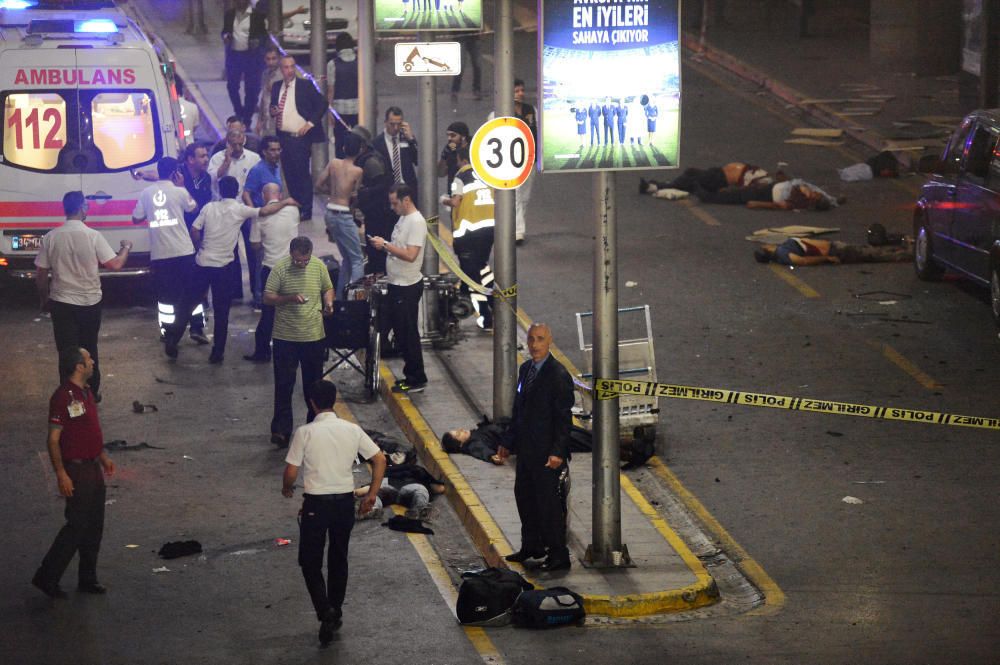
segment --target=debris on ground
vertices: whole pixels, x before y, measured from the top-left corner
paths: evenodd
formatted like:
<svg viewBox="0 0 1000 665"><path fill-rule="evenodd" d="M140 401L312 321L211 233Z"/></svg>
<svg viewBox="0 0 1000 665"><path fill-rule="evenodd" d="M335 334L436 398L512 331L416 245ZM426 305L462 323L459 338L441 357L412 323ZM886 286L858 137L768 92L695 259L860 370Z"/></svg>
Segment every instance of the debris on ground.
<svg viewBox="0 0 1000 665"><path fill-rule="evenodd" d="M842 502L853 505L861 505L865 502L858 498L851 496L845 496L842 500Z"/></svg>
<svg viewBox="0 0 1000 665"><path fill-rule="evenodd" d="M139 414L146 413L157 412L158 410L157 406L153 404L143 404L136 399L132 404L132 409L134 413Z"/></svg>
<svg viewBox="0 0 1000 665"><path fill-rule="evenodd" d="M172 541L164 544L159 550L158 555L164 559L173 559L194 554L198 554L202 552L202 546L197 540L189 540L185 541Z"/></svg>
<svg viewBox="0 0 1000 665"><path fill-rule="evenodd" d="M134 451L144 449L150 449L161 450L165 449L164 447L154 446L145 442L141 442L137 444L130 445L124 440L112 440L104 444L105 449L113 451Z"/></svg>

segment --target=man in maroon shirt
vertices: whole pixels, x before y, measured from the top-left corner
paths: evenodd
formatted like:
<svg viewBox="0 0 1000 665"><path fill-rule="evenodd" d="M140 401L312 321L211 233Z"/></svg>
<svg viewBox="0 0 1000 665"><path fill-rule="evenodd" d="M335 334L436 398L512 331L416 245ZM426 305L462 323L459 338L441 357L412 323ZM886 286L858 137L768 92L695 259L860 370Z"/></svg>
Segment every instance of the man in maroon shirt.
<svg viewBox="0 0 1000 665"><path fill-rule="evenodd" d="M32 584L51 598L66 598L58 583L74 555L79 551L78 591L103 595L107 589L97 581L96 567L104 523L105 489L103 474L113 475L116 466L103 449L103 438L94 397L87 383L94 371L94 363L89 352L82 348L67 348L60 355L60 371L69 377L53 394L50 400L48 437L47 447L56 476L60 494L66 498L66 521L32 579Z"/></svg>

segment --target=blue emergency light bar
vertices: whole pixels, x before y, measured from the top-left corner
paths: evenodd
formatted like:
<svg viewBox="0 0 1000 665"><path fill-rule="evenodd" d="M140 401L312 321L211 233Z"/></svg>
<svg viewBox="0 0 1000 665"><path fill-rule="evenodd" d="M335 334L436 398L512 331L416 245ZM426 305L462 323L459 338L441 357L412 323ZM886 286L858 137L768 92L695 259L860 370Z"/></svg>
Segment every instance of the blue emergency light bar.
<svg viewBox="0 0 1000 665"><path fill-rule="evenodd" d="M36 0L0 0L0 9L20 10L32 7L36 5Z"/></svg>
<svg viewBox="0 0 1000 665"><path fill-rule="evenodd" d="M94 34L109 34L119 32L117 25L112 19L104 18L94 19L77 20L71 19L36 19L31 21L28 28L28 34L77 33Z"/></svg>

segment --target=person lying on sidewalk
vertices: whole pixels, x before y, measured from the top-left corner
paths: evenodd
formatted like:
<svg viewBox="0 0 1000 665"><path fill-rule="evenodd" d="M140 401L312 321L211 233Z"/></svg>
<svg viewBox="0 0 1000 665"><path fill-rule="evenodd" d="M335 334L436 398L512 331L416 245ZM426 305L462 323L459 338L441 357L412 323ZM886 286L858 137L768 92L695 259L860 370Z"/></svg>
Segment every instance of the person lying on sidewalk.
<svg viewBox="0 0 1000 665"><path fill-rule="evenodd" d="M754 251L754 258L761 263L767 263L771 261L784 265L797 266L807 266L827 264L885 262L907 262L913 259L912 244L908 239L900 246L851 245L844 242L792 237L780 245L766 244Z"/></svg>
<svg viewBox="0 0 1000 665"><path fill-rule="evenodd" d="M501 465L505 463L497 454L497 447L502 444L505 433L509 428L509 423L503 421L495 423L484 417L483 421L477 424L475 430L463 429L454 429L447 432L442 436L441 441L443 448L450 454L466 454L497 465Z"/></svg>
<svg viewBox="0 0 1000 665"><path fill-rule="evenodd" d="M834 198L815 185L798 178L771 184L761 184L744 187L729 187L713 192L698 188L695 194L703 203L711 203L744 205L752 209L787 210L798 210L807 209L819 211L826 211L846 201L845 197Z"/></svg>
<svg viewBox="0 0 1000 665"><path fill-rule="evenodd" d="M446 486L434 477L424 468L416 464L402 464L387 468L378 493L373 511L368 516L381 519L381 511L384 506L398 504L406 507L406 517L423 521L430 521L432 516L430 502L433 495L445 494ZM363 497L369 492L369 485L354 489L355 497Z"/></svg>
<svg viewBox="0 0 1000 665"><path fill-rule="evenodd" d="M639 193L651 195L660 198L681 198L675 194L671 194L669 190L692 193L699 189L710 192L716 192L727 187L747 187L755 185L767 185L787 179L780 170L774 178L765 170L757 166L741 162L732 162L719 167L710 167L705 169L689 168L669 182L640 179Z"/></svg>

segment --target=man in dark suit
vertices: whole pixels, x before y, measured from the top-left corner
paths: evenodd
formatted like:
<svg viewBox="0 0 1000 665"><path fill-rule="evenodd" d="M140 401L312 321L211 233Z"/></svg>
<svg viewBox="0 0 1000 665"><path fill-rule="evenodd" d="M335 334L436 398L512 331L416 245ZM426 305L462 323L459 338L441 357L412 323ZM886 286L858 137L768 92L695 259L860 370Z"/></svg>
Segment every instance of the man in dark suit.
<svg viewBox="0 0 1000 665"><path fill-rule="evenodd" d="M263 68L263 56L260 48L262 41L267 38L266 19L266 9L258 10L251 6L250 0L237 0L234 7L224 12L223 25L221 35L225 45L225 67L227 83L227 90L235 114L241 118L246 126L250 126L251 119L259 98L261 75ZM244 99L240 100L240 85L242 81L244 89Z"/></svg>
<svg viewBox="0 0 1000 665"><path fill-rule="evenodd" d="M374 237L391 237L392 231L398 218L389 204L388 192L394 183L390 167L385 162L382 156L372 146L371 134L366 128L359 125L352 128L351 133L359 137L363 144L362 151L355 159L355 165L361 168L363 173L357 196L357 207L364 216L365 234ZM371 243L365 246L368 259L365 265L365 274L386 273L386 253L376 249Z"/></svg>
<svg viewBox="0 0 1000 665"><path fill-rule="evenodd" d="M395 183L409 184L415 195L418 190L417 175L417 142L410 126L404 119L402 109L394 106L387 109L385 115L385 131L377 136L373 144L374 149L382 156L384 162L390 169ZM415 204L419 205L418 201L414 200Z"/></svg>
<svg viewBox="0 0 1000 665"><path fill-rule="evenodd" d="M311 144L325 141L322 119L327 107L325 99L307 79L297 79L295 61L292 56L284 56L279 63L283 79L274 83L270 92L270 113L275 119L277 133L282 150L282 160L288 192L301 206L301 221L311 220L313 203L313 181L310 168Z"/></svg>
<svg viewBox="0 0 1000 665"><path fill-rule="evenodd" d="M588 114L590 122L590 145L600 145L600 130L601 108L599 105L592 101L588 108Z"/></svg>
<svg viewBox="0 0 1000 665"><path fill-rule="evenodd" d="M537 569L543 571L567 570L571 565L566 540L566 507L570 451L571 411L574 401L572 380L568 372L549 352L552 336L549 325L535 322L528 330L527 342L530 359L520 366L510 431L504 445L498 448L498 457L504 461L511 452L517 455L514 494L522 526L521 550L505 557L509 561L522 563L530 559L546 558Z"/></svg>

